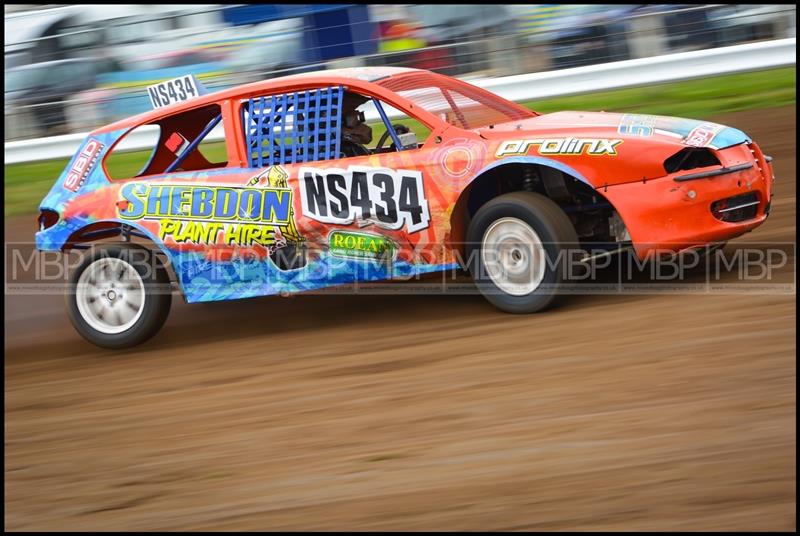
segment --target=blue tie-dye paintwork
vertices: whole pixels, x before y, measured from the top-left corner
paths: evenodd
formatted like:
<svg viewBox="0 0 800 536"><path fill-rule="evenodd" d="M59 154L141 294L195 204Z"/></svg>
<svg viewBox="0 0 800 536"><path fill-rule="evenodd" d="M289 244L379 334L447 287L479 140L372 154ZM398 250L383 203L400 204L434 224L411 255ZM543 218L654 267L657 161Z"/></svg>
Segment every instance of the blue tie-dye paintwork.
<svg viewBox="0 0 800 536"><path fill-rule="evenodd" d="M324 251L313 254L316 258L306 266L297 270L281 271L269 260L248 261L244 260L207 263L202 253L176 253L173 257L173 265L180 280L184 281L183 289L186 300L190 303L244 298L283 293L291 293L316 290L327 287L346 284L391 279L408 279L427 273L459 268L458 263L442 264L412 264L398 259L390 266L374 261L345 259L333 256Z"/></svg>

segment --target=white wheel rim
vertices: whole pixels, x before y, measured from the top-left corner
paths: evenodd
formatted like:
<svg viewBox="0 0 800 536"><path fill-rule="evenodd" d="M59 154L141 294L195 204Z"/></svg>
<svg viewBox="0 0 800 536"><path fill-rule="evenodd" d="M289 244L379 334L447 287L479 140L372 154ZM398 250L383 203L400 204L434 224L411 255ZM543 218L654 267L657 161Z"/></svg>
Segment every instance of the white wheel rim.
<svg viewBox="0 0 800 536"><path fill-rule="evenodd" d="M145 303L145 291L142 278L132 265L118 258L102 258L89 265L80 276L76 287L76 300L78 309L82 317L93 329L106 334L118 334L131 328L140 319Z"/></svg>
<svg viewBox="0 0 800 536"><path fill-rule="evenodd" d="M484 232L481 250L481 260L487 274L495 285L505 293L517 296L523 296L531 293L542 283L546 269L546 252L542 242L536 232L525 222L517 218L507 217L493 222Z"/></svg>

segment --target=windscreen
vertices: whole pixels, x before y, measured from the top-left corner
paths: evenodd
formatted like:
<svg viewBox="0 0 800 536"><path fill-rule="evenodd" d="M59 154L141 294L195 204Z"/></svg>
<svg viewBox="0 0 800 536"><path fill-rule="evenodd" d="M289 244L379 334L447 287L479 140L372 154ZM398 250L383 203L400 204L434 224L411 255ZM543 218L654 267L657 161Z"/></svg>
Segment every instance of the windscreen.
<svg viewBox="0 0 800 536"><path fill-rule="evenodd" d="M439 117L450 124L465 129L472 129L486 127L490 125L528 118L537 116L535 112L476 87L452 78L430 73L414 73L409 75L397 76L378 81L377 84L395 92L425 110Z"/></svg>

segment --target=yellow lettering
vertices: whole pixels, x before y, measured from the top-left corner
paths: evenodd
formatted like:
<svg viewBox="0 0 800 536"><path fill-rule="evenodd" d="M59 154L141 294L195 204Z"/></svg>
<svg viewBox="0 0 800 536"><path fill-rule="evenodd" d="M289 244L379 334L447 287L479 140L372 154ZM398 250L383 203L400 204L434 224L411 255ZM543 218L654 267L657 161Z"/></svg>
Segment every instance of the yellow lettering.
<svg viewBox="0 0 800 536"><path fill-rule="evenodd" d="M216 242L216 238L219 231L223 224L215 223L211 223L209 224L204 224L204 232L202 238L202 242L208 244Z"/></svg>
<svg viewBox="0 0 800 536"><path fill-rule="evenodd" d="M178 226L179 222L170 220L162 219L164 220L160 220L159 237L162 240L164 240L166 236L174 232Z"/></svg>
<svg viewBox="0 0 800 536"><path fill-rule="evenodd" d="M233 244L241 242L241 235L242 227L235 224L225 226L224 239L225 244Z"/></svg>

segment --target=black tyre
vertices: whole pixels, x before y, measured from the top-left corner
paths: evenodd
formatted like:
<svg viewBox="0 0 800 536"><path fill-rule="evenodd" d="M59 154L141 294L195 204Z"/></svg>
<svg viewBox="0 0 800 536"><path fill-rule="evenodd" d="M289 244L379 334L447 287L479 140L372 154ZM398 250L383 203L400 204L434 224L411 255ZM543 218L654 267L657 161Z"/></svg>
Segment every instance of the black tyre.
<svg viewBox="0 0 800 536"><path fill-rule="evenodd" d="M555 303L569 270L570 263L579 252L577 233L567 215L551 200L539 194L530 192L514 192L500 196L481 206L468 226L466 251L469 269L478 288L487 300L501 310L511 313L530 313L542 310Z"/></svg>
<svg viewBox="0 0 800 536"><path fill-rule="evenodd" d="M100 347L117 349L135 346L151 338L160 330L167 318L171 304L170 278L164 265L146 248L129 244L119 245L115 244L93 248L86 256L71 276L66 297L67 312L74 327L86 340Z"/></svg>

